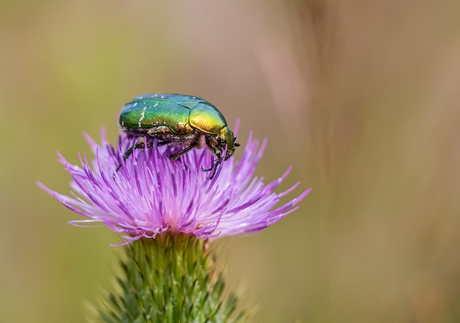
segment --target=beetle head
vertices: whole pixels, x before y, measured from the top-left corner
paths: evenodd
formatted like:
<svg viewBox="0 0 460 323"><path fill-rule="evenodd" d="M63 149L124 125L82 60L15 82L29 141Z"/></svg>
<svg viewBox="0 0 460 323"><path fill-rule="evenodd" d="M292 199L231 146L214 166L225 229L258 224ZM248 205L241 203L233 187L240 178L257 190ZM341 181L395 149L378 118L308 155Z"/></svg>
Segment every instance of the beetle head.
<svg viewBox="0 0 460 323"><path fill-rule="evenodd" d="M225 159L226 160L231 157L234 153L236 147L240 146L239 144L235 142L236 138L231 130L226 126L226 127L222 128L219 134L216 138L218 143L218 148L221 152L222 151L224 150L226 145L227 145L227 150L226 154Z"/></svg>

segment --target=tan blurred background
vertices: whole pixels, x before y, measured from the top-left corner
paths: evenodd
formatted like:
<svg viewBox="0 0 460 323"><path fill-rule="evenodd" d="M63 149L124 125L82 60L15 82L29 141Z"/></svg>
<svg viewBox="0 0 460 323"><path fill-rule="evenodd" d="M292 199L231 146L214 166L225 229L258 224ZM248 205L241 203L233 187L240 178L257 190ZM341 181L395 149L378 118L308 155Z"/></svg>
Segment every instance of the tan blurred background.
<svg viewBox="0 0 460 323"><path fill-rule="evenodd" d="M84 322L87 303L97 303L103 290L112 288L116 249L108 246L119 238L107 228L81 229L65 224L71 219L81 219L35 186L36 179L61 192L69 192L69 177L57 162L56 151L62 152L70 161L77 162L77 152L90 152L81 134L84 130L97 139L101 126L106 126L110 140L116 142L117 116L122 105L136 95L148 92L175 92L202 96L218 106L232 125L237 117L242 118L241 143L252 128L258 138L269 137L269 146L257 172L271 182L290 165L295 167L282 189L300 180L302 188L314 187L312 192L301 204L301 209L259 235L221 240L232 286L244 284L248 301L260 307L252 322L460 322L460 1L395 0L365 1L161 0L0 1L0 5L0 297L0 322Z"/></svg>

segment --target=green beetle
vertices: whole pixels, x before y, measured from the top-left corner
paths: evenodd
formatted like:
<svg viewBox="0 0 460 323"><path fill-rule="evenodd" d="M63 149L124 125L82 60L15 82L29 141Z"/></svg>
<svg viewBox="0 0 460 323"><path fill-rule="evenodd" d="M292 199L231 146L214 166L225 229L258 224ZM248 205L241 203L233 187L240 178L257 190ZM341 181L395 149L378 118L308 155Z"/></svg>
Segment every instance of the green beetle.
<svg viewBox="0 0 460 323"><path fill-rule="evenodd" d="M213 171L211 178L215 175L218 165L229 158L234 154L235 148L239 146L233 133L228 126L225 118L215 106L200 97L177 94L145 94L136 97L124 106L120 114L119 121L122 130L127 133L128 137L144 137L158 140L158 145L172 144L184 146L185 148L168 156L171 160L176 160L183 154L194 148L202 147L204 143L217 158L212 167L203 171ZM147 144L140 140L126 151L123 157L125 161L132 153L134 149L148 147L152 147L152 142L147 140ZM122 166L118 165L117 170ZM226 151L225 157L222 155Z"/></svg>

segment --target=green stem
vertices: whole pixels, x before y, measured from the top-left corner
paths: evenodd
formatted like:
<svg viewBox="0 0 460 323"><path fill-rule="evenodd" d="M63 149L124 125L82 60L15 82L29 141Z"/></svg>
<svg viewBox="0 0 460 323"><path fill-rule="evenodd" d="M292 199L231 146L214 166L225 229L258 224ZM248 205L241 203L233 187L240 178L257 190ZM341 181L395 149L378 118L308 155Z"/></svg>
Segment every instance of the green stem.
<svg viewBox="0 0 460 323"><path fill-rule="evenodd" d="M212 251L209 250L207 241L198 240L195 236L163 234L153 239L142 239L133 242L124 247L126 252L126 260L121 261L122 276L117 279L121 288L120 293L111 293L105 303L106 309L99 311L101 321L108 323L146 323L169 322L173 323L202 322L242 322L246 316L242 312L230 319L235 312L238 299L232 293L223 300L223 292L225 284L223 272L218 269Z"/></svg>

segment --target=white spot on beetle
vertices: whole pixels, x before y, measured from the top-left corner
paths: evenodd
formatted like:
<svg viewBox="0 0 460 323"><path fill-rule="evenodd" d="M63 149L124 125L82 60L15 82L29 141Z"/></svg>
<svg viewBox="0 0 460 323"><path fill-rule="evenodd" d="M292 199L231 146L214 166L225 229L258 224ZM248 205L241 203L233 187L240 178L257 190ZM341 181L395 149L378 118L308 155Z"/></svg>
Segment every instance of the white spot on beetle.
<svg viewBox="0 0 460 323"><path fill-rule="evenodd" d="M144 119L145 115L145 112L147 108L147 106L145 106L142 113L141 117L138 122L138 126L140 129L141 125L141 121Z"/></svg>
<svg viewBox="0 0 460 323"><path fill-rule="evenodd" d="M133 106L134 108L137 104L137 103L136 101Z"/></svg>
<svg viewBox="0 0 460 323"><path fill-rule="evenodd" d="M162 100L164 97L165 96L161 96Z"/></svg>
<svg viewBox="0 0 460 323"><path fill-rule="evenodd" d="M158 102L154 104L156 105L152 106L155 107L158 105Z"/></svg>

